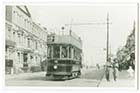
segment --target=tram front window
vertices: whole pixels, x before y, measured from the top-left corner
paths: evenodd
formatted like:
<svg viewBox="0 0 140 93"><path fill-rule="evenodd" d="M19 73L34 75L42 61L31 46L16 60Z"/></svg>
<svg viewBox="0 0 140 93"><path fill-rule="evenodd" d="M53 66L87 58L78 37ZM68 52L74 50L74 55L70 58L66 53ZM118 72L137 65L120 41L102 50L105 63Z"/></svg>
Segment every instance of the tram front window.
<svg viewBox="0 0 140 93"><path fill-rule="evenodd" d="M54 50L53 51L53 57L55 58L59 58L60 56L60 50L59 46L53 46Z"/></svg>
<svg viewBox="0 0 140 93"><path fill-rule="evenodd" d="M67 58L67 47L63 46L62 49L62 58Z"/></svg>

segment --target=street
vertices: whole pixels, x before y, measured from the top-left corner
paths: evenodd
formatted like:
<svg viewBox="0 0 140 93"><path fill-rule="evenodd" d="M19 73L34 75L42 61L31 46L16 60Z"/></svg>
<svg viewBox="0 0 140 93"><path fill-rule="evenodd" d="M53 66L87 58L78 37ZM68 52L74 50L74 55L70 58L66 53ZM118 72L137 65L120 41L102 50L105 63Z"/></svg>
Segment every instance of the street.
<svg viewBox="0 0 140 93"><path fill-rule="evenodd" d="M103 76L104 70L103 68L98 70L99 69L94 68L90 69L92 68L88 69L82 69L82 74L79 78L71 79L72 80L59 81L47 80L45 76L45 74L46 72L29 73L27 73L16 75L6 75L5 85L8 86L43 86L52 87L57 86L62 87L60 86L67 87L71 86L74 87L72 86L83 87L97 87L100 82L100 81Z"/></svg>
<svg viewBox="0 0 140 93"><path fill-rule="evenodd" d="M31 86L48 87L129 87L134 88L135 86L135 77L131 78L129 78L129 75L127 71L126 70L119 72L117 79L117 81L114 81L112 75L110 75L110 82L107 82L104 75L104 69L102 68L103 69L91 68L87 68L89 69L84 68L83 70L82 68L82 75L78 78L73 79L69 80L61 81L56 81L50 80L45 77L46 72L27 73L24 73L16 75L6 75L5 78L5 86Z"/></svg>

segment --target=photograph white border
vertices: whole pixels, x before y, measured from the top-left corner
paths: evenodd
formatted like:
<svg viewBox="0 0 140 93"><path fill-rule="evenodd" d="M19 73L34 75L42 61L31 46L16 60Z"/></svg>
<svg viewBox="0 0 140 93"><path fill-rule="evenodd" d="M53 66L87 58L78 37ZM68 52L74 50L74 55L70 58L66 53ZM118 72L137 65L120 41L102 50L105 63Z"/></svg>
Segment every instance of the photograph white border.
<svg viewBox="0 0 140 93"><path fill-rule="evenodd" d="M53 90L60 91L58 90L66 91L70 91L72 92L74 90L80 90L85 91L89 90L93 91L97 90L95 91L102 91L106 90L113 91L117 91L119 92L121 90L137 90L139 86L139 62L138 64L139 60L139 39L138 41L139 37L139 32L135 33L136 35L135 39L136 41L136 54L135 52L136 58L136 66L137 64L136 69L137 69L135 73L136 73L137 76L135 78L136 81L135 82L136 87L131 89L132 88L104 88L88 87L6 87L5 84L5 69L4 67L0 68L2 75L2 86L1 86L3 91L9 91L14 90L19 91L17 90L22 91L20 90L25 91L25 90L32 91L32 90L39 91L49 91ZM48 1L48 2L44 0L42 0L46 2L45 3L40 1L41 0L34 0L38 2L33 2L26 0L23 2L20 1L16 2L10 2L10 0L7 0L2 2L2 9L1 13L2 15L1 20L2 18L2 23L0 24L2 28L1 29L0 34L2 38L0 45L1 49L0 50L2 54L0 56L1 56L0 58L1 62L1 66L5 66L5 63L2 62L5 62L5 49L4 51L5 47L5 5L9 4L12 5L26 5L24 4L29 5L80 5L78 4L83 5L91 5L96 3L96 4L100 3L99 4L113 3L117 4L115 3L138 3L136 2L119 2L121 1L115 2L92 2L92 3L85 0L84 1L84 2L71 2L71 0L68 2L60 1L60 2L53 0L52 2ZM138 23L136 31L139 31L139 15L138 16L137 25ZM13 0L16 1L18 0ZM85 1L86 1L87 1L86 3ZM139 9L138 12L139 13ZM137 81L138 79L138 83Z"/></svg>

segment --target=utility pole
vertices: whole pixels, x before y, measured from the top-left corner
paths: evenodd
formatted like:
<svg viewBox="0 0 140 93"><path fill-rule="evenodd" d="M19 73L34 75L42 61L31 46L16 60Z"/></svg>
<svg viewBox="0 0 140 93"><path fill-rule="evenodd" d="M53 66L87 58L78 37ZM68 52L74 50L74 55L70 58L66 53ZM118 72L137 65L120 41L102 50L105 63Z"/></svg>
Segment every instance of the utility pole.
<svg viewBox="0 0 140 93"><path fill-rule="evenodd" d="M110 64L109 60L110 62L109 57L109 13L107 13L107 39L106 50L107 48L106 53L106 65L105 72L106 80L109 81L110 81Z"/></svg>
<svg viewBox="0 0 140 93"><path fill-rule="evenodd" d="M71 24L65 24L65 26L70 26L70 32L72 27L73 26L77 26L90 25L102 25L100 24L104 25L107 25L107 28L106 39L107 37L106 42L106 64L105 64L107 67L107 64L110 64L109 59L109 24L113 24L111 23L110 22L109 17L109 13L107 13L107 21L102 23L72 23L73 20L71 20Z"/></svg>
<svg viewBox="0 0 140 93"><path fill-rule="evenodd" d="M109 52L108 54L109 50L108 52L109 48L109 13L107 13L107 43L106 50L107 48L106 53L106 63L110 62L109 61L108 58L109 60Z"/></svg>

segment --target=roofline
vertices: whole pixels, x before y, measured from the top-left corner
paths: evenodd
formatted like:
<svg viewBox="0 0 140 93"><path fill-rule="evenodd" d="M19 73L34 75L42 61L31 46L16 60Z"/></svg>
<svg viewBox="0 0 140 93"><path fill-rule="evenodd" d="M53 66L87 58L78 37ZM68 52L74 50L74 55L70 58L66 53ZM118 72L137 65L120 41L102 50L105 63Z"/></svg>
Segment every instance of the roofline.
<svg viewBox="0 0 140 93"><path fill-rule="evenodd" d="M24 6L26 10L26 12L21 8L19 7L21 6L15 6L20 10L26 15L31 18L31 15L29 11L28 10L27 6Z"/></svg>

